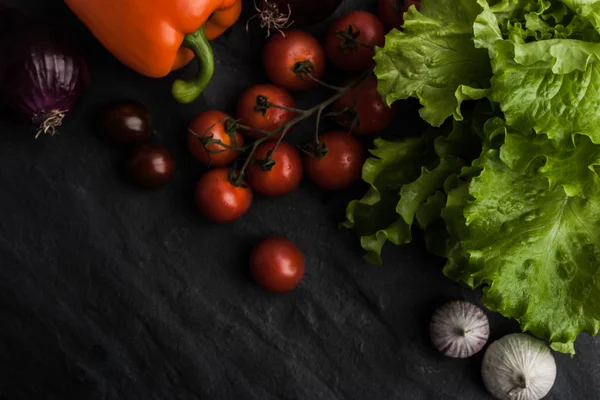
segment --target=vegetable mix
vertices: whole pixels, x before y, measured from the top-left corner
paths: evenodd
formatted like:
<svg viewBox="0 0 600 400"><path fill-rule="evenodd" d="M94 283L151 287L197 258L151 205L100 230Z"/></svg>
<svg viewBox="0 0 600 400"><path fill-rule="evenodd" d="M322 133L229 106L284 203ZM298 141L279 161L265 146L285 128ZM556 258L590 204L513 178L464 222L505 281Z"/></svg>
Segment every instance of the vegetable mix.
<svg viewBox="0 0 600 400"><path fill-rule="evenodd" d="M432 0L422 2L420 12L413 6L405 13L403 30L392 30L375 56L379 92L389 105L400 99L415 98L421 103L420 115L431 127L421 135L396 141L376 140L361 175L370 187L362 198L348 204L346 226L356 232L370 262L381 263L381 249L387 241L398 245L410 242L412 225L423 229L429 250L448 259L443 271L449 278L474 288L483 286L483 302L489 309L518 320L522 329L549 341L556 351L574 354L574 341L581 331L596 335L600 325L600 287L596 284L600 257L600 35L600 1L563 0Z"/></svg>

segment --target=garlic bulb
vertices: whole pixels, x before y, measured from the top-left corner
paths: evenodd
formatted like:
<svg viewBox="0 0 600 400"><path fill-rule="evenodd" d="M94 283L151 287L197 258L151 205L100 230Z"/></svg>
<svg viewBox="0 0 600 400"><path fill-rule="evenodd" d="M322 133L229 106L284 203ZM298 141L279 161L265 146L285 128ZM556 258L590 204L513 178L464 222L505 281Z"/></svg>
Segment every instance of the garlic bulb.
<svg viewBox="0 0 600 400"><path fill-rule="evenodd" d="M498 400L537 400L542 398L549 392L553 385L556 377L556 366L555 361L548 347L541 341L529 335L521 333L507 335L492 343L485 353L482 366L482 377L487 390Z"/></svg>
<svg viewBox="0 0 600 400"><path fill-rule="evenodd" d="M479 307L467 301L452 301L437 309L433 315L430 324L430 335L433 345L446 356L457 358L464 358L469 357L478 352L483 348L489 337L489 327L488 318Z"/></svg>

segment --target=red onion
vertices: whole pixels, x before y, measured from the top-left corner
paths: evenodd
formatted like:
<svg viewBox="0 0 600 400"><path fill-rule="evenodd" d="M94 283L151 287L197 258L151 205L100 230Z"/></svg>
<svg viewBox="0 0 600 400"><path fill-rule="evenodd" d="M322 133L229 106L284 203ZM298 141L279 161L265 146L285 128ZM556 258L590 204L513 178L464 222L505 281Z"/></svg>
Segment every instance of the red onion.
<svg viewBox="0 0 600 400"><path fill-rule="evenodd" d="M2 49L2 54L10 55L0 62L0 81L0 100L18 119L38 125L36 137L43 133L54 134L65 116L72 108L81 96L89 81L88 69L85 61L67 32L49 28L30 27L11 32L9 36L4 38L4 46L9 47Z"/></svg>
<svg viewBox="0 0 600 400"><path fill-rule="evenodd" d="M271 30L281 30L290 27L299 28L316 24L328 18L338 7L343 0L258 0L256 8L257 14L252 18L258 18L260 22L261 27L267 29L267 35L271 34Z"/></svg>

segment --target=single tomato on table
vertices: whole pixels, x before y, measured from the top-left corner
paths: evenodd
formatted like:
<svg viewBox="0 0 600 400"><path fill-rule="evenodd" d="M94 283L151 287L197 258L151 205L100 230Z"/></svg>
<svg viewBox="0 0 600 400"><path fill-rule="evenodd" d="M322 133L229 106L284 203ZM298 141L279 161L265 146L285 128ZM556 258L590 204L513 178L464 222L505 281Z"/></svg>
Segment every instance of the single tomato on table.
<svg viewBox="0 0 600 400"><path fill-rule="evenodd" d="M96 123L98 132L104 137L115 143L124 144L130 144L142 142L150 138L153 132L153 126L151 114L146 106L135 101L129 100L120 100L111 103L103 107L98 114Z"/></svg>
<svg viewBox="0 0 600 400"><path fill-rule="evenodd" d="M210 110L201 113L192 120L189 126L187 134L187 142L189 150L196 159L205 164L219 167L229 165L239 157L239 151L235 149L243 146L244 142L243 136L235 130L235 124L229 125L228 121L234 120L229 115L223 112L214 110ZM225 145L218 143L209 143L205 145L203 141L204 138L219 141Z"/></svg>
<svg viewBox="0 0 600 400"><path fill-rule="evenodd" d="M305 270L305 264L304 257L300 250L288 239L281 237L269 237L260 242L253 250L250 257L250 271L256 282L265 289L271 292L278 293L282 293L291 291L299 284L303 277Z"/></svg>
<svg viewBox="0 0 600 400"><path fill-rule="evenodd" d="M302 159L294 146L285 142L281 142L274 150L275 142L265 142L259 146L253 156L253 161L247 169L247 181L254 191L265 196L280 196L290 193L298 187L302 179L303 173ZM271 151L271 158L274 163L269 170L264 170L262 164L267 158Z"/></svg>
<svg viewBox="0 0 600 400"><path fill-rule="evenodd" d="M324 147L326 151L315 150L315 154L305 154L304 158L305 170L308 177L319 187L330 190L338 190L346 188L360 179L363 164L365 160L365 154L360 142L350 134L346 132L331 131L323 134L319 137L320 145Z"/></svg>
<svg viewBox="0 0 600 400"><path fill-rule="evenodd" d="M304 67L305 72L310 74L317 79L321 79L325 71L325 54L323 49L316 38L308 33L297 29L287 29L284 35L278 32L268 40L263 49L263 64L267 77L275 84L291 91L301 91L316 87L316 82L305 74L299 73L299 68Z"/></svg>
<svg viewBox="0 0 600 400"><path fill-rule="evenodd" d="M388 127L393 121L396 111L396 106L389 107L384 102L377 90L377 79L374 77L369 77L367 81L363 82L333 103L333 113L342 113L337 115L335 119L339 124L348 129L352 128L352 132L359 135L366 134L376 134L380 133ZM354 111L345 112L344 110L351 110L355 104ZM358 120L353 125L354 117Z"/></svg>
<svg viewBox="0 0 600 400"><path fill-rule="evenodd" d="M382 21L374 15L365 11L354 11L342 16L333 22L328 31L325 38L325 50L329 60L339 70L351 72L359 72L364 70L374 63L373 58L375 54L374 46L383 46L385 42L386 29Z"/></svg>
<svg viewBox="0 0 600 400"><path fill-rule="evenodd" d="M245 182L241 182L239 186L234 185L230 180L231 169L226 167L219 167L206 172L199 180L196 185L195 194L195 202L200 212L210 220L217 223L225 223L233 221L239 218L247 212L250 207L253 197L252 192Z"/></svg>
<svg viewBox="0 0 600 400"><path fill-rule="evenodd" d="M284 89L271 84L257 84L244 91L240 97L237 104L237 115L240 124L256 130L268 132L272 132L278 129L295 118L296 113L290 109L294 109L296 105L294 100L290 93ZM261 133L250 130L244 134L256 139L265 136ZM261 108L259 102L277 105L265 108ZM277 140L281 135L281 133L269 137L269 140ZM289 109L283 109L275 106L285 107ZM260 96L261 100L257 100Z"/></svg>
<svg viewBox="0 0 600 400"><path fill-rule="evenodd" d="M420 10L420 1L410 0L379 0L378 5L378 14L382 21L390 28L402 29L404 22L404 13L408 10L411 5L415 6L417 10Z"/></svg>
<svg viewBox="0 0 600 400"><path fill-rule="evenodd" d="M130 180L142 187L151 188L157 188L164 185L170 180L176 169L176 162L167 148L161 145L152 143L147 143L136 148L127 163L126 169L126 173Z"/></svg>

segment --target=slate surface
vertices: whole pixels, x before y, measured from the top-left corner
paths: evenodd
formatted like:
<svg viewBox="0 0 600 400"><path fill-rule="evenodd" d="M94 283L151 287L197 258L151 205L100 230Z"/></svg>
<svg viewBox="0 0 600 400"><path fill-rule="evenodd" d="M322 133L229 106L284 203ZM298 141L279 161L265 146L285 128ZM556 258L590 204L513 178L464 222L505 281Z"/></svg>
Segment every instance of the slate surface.
<svg viewBox="0 0 600 400"><path fill-rule="evenodd" d="M0 120L0 398L8 400L35 399L178 400L205 399L265 400L278 399L373 400L404 399L417 400L488 399L479 375L481 355L462 361L443 358L431 348L427 335L428 318L437 305L448 299L465 298L477 301L477 295L452 283L441 274L443 261L428 255L419 242L403 248L386 248L384 268L364 264L355 238L337 227L347 200L359 192L324 195L306 181L297 192L279 200L256 198L250 213L241 220L226 226L211 225L195 212L192 197L194 183L204 170L191 159L183 140L187 123L198 112L212 107L232 112L237 96L251 83L264 80L258 59L263 36L256 32L248 35L241 22L214 43L218 71L204 96L191 105L178 105L168 93L174 75L162 80L146 79L127 69L103 49L59 0L12 0L7 3L71 26L84 43L93 72L93 86L57 137L33 140L29 128L15 124L4 114ZM150 193L133 188L118 173L123 154L92 134L90 120L98 106L117 98L129 98L145 102L154 113L158 138L176 154L179 169L171 185ZM276 296L263 292L248 276L246 264L249 251L258 240L270 234L286 235L306 254L307 272L302 285L293 293ZM557 353L558 377L549 399L594 399L599 397L600 348L598 340L583 336L577 341L578 355L573 359ZM493 339L517 330L516 324L490 314ZM347 0L336 13L373 6L373 2ZM321 92L297 96L300 106L314 103ZM311 125L302 125L295 134L298 140L310 133ZM399 120L396 130L411 130L410 123ZM321 35L326 24L321 24L312 31ZM246 2L246 20L253 4ZM193 74L193 66L179 74Z"/></svg>

